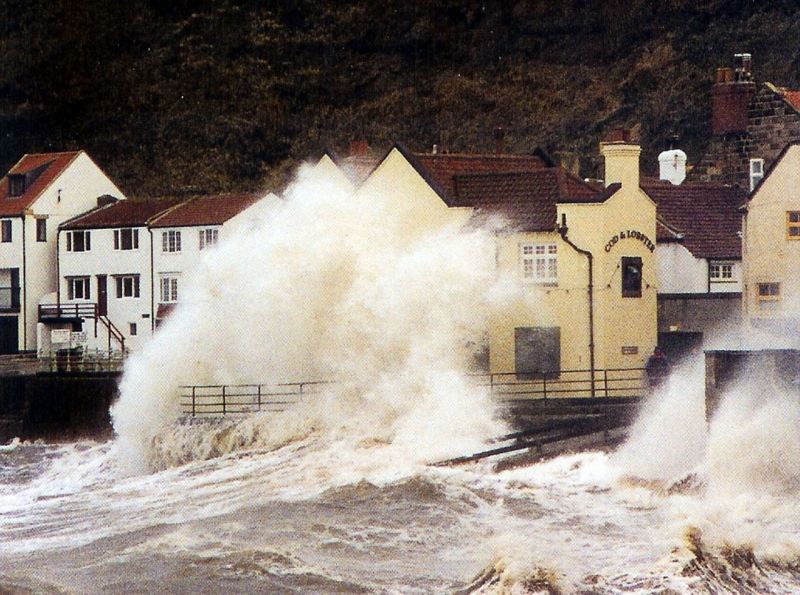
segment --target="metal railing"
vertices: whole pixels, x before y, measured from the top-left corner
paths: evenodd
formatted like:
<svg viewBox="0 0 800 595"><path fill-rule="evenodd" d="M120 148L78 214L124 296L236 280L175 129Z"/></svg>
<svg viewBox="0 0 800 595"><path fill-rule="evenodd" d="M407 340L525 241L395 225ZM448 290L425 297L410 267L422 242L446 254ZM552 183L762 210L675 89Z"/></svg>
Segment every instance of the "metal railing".
<svg viewBox="0 0 800 595"><path fill-rule="evenodd" d="M82 347L74 347L65 349L59 349L48 352L39 352L37 359L37 372L50 372L54 373L69 372L121 372L126 356L126 352L115 350L88 350Z"/></svg>
<svg viewBox="0 0 800 595"><path fill-rule="evenodd" d="M593 375L591 370L562 370L552 377L535 377L513 373L497 373L480 376L480 384L489 386L494 397L504 401L520 399L577 398L590 398L639 397L645 392L646 377L644 368L619 368L595 370Z"/></svg>
<svg viewBox="0 0 800 595"><path fill-rule="evenodd" d="M609 398L621 398L640 397L646 392L644 368L594 370L594 376L589 370L559 371L557 378L534 378L514 373L498 373L475 376L475 381L480 385L489 387L493 398L501 402L550 399ZM181 413L191 416L241 414L268 411L281 412L299 401L305 395L321 392L322 386L331 383L326 381L309 382L232 385L189 385L180 387Z"/></svg>
<svg viewBox="0 0 800 595"><path fill-rule="evenodd" d="M264 411L279 412L296 403L306 395L320 392L323 385L330 385L330 381L263 384L180 386L180 400L182 413L190 416L245 414Z"/></svg>

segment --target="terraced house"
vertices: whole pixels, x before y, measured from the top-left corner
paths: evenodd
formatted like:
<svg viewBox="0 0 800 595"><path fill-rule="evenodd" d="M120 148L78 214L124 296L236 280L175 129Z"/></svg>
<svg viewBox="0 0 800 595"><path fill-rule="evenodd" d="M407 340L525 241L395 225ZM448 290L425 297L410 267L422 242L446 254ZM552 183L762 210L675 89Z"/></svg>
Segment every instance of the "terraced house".
<svg viewBox="0 0 800 595"><path fill-rule="evenodd" d="M59 229L59 290L53 301L42 308L41 350L46 352L74 347L105 352L138 350L180 300L183 283L203 254L211 250L229 233L247 227L263 202L260 196L227 194L186 200L172 199L127 201L104 205L65 222Z"/></svg>

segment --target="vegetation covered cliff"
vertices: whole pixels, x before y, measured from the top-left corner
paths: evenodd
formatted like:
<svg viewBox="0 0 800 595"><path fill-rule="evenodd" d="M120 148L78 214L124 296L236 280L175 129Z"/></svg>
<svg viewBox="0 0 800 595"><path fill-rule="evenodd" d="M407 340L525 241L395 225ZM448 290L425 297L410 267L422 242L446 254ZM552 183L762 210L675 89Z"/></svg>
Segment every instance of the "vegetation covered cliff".
<svg viewBox="0 0 800 595"><path fill-rule="evenodd" d="M326 147L346 154L352 141L365 140L379 156L397 140L414 150L489 151L494 149L493 128L502 124L508 152L529 152L539 146L583 176L598 176L597 144L612 128L630 127L643 145L643 167L656 170L655 157L673 138L695 163L703 152L710 133L710 91L716 67L730 66L735 52L752 52L755 80L800 88L800 8L795 0L603 0L518 0L498 3L473 0L397 0L345 2L229 0L130 0L113 4L102 0L6 0L2 5L0 80L0 169L6 171L23 153L84 148L130 196L156 196L191 191L273 189L283 182L298 162L318 156Z"/></svg>

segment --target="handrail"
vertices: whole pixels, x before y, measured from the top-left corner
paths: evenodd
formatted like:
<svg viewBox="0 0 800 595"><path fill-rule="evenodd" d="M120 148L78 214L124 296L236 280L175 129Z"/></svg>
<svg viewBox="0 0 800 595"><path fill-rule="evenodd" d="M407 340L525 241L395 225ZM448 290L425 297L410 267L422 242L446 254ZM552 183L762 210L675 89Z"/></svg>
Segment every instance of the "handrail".
<svg viewBox="0 0 800 595"><path fill-rule="evenodd" d="M608 399L638 397L642 396L646 390L644 368L617 368L601 370L570 370L560 371L556 377L535 378L511 372L474 375L473 380L479 385L488 387L492 396L499 401L508 404L533 400L560 399L593 399L601 396ZM330 384L330 381L226 385L186 385L180 387L180 400L182 413L192 416L242 414L264 411L279 412L300 401L303 396L319 392L321 385Z"/></svg>
<svg viewBox="0 0 800 595"><path fill-rule="evenodd" d="M108 331L109 335L109 340L112 336L120 345L120 347L123 352L125 351L125 338L121 331L119 330L107 316L102 315L97 317L99 321L105 326ZM110 344L109 349L110 351Z"/></svg>

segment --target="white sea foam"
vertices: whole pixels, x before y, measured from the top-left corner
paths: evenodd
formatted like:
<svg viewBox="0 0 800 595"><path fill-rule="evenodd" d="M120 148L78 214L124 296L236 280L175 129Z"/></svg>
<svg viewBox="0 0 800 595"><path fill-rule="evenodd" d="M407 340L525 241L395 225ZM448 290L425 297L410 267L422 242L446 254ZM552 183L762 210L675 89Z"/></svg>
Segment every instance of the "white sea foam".
<svg viewBox="0 0 800 595"><path fill-rule="evenodd" d="M346 428L348 434L393 445L393 456L409 456L419 461L464 452L502 431L493 418L488 396L465 380L475 345L485 335L490 307L512 286L498 278L493 233L443 221L423 223L430 217L408 197L353 193L316 175L313 168L304 168L284 199L273 204L262 225L250 233L231 238L205 257L182 294L182 302L144 350L130 358L120 385L121 397L112 412L121 456L130 470L140 472L151 466L150 446L179 415L177 388L182 385L283 381L341 380L315 403L303 405L304 426L296 415L290 424L300 437L324 427L329 431Z"/></svg>

